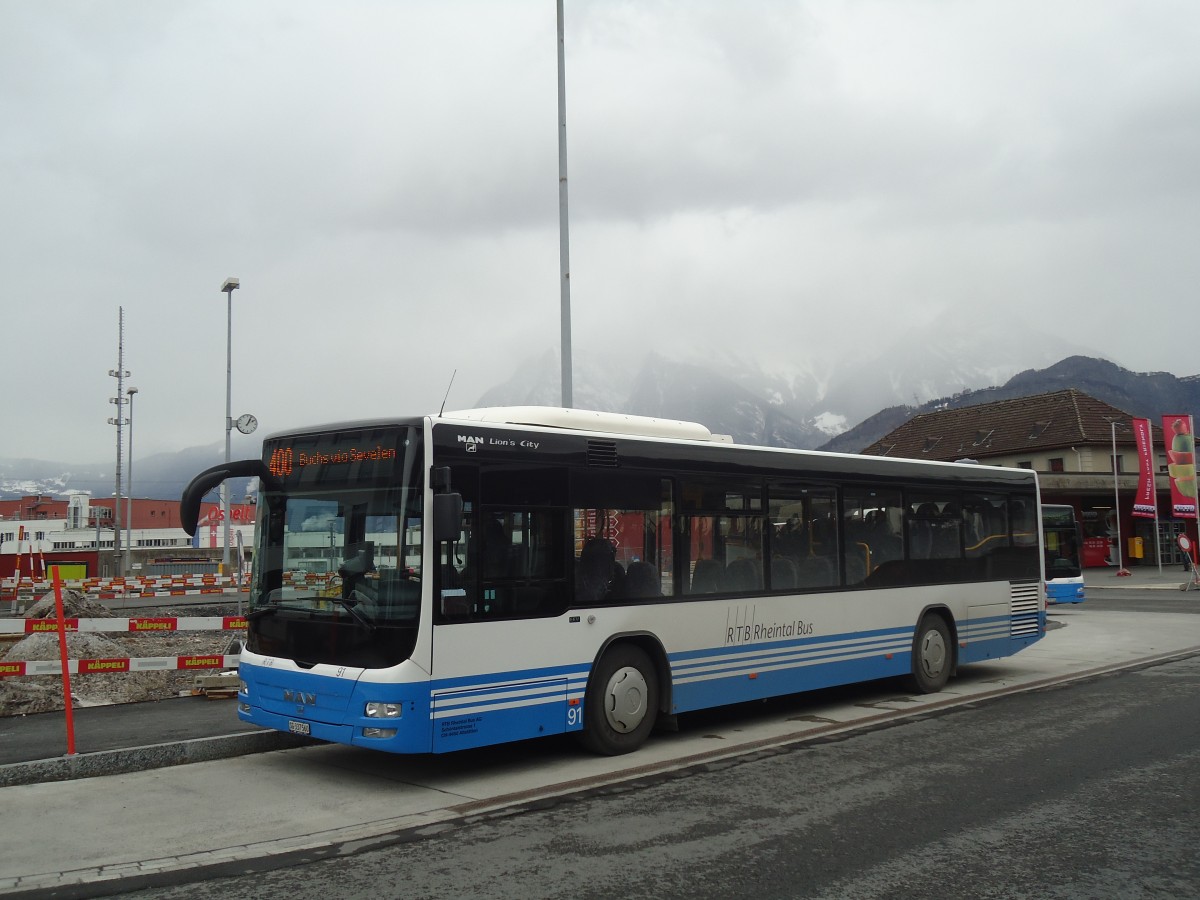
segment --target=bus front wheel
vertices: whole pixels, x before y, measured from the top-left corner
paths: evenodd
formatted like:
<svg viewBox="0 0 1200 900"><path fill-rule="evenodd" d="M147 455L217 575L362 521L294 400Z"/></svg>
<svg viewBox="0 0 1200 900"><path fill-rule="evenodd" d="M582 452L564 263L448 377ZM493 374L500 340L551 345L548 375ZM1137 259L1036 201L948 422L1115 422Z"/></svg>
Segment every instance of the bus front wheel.
<svg viewBox="0 0 1200 900"><path fill-rule="evenodd" d="M953 665L953 645L948 625L942 616L930 613L922 619L915 633L912 655L912 672L908 680L910 688L919 693L932 693L942 690L948 682Z"/></svg>
<svg viewBox="0 0 1200 900"><path fill-rule="evenodd" d="M603 755L619 755L633 751L642 745L653 728L657 714L659 694L657 671L646 652L632 644L618 644L605 653L591 675L585 696L584 727L579 738L588 749Z"/></svg>

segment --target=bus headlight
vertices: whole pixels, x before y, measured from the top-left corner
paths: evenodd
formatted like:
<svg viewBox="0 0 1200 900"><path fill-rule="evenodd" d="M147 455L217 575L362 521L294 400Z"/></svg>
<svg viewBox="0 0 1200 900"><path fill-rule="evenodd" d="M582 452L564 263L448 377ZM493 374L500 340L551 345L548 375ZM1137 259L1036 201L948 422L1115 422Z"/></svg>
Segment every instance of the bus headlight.
<svg viewBox="0 0 1200 900"><path fill-rule="evenodd" d="M402 714L402 704L398 703L378 702L368 702L365 707L365 716L371 718L399 718Z"/></svg>
<svg viewBox="0 0 1200 900"><path fill-rule="evenodd" d="M248 686L247 682L243 679L239 678L238 683L238 690L239 694L248 695Z"/></svg>

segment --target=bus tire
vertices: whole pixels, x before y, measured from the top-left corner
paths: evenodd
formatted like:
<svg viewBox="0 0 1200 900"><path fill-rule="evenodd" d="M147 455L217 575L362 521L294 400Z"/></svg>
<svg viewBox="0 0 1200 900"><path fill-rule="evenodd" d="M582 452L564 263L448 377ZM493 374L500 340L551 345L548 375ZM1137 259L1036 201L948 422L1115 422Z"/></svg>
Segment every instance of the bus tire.
<svg viewBox="0 0 1200 900"><path fill-rule="evenodd" d="M953 668L953 646L949 626L941 615L930 613L923 617L915 632L912 653L912 670L907 683L915 692L924 694L938 692L946 686Z"/></svg>
<svg viewBox="0 0 1200 900"><path fill-rule="evenodd" d="M593 752L603 755L618 755L634 751L644 743L654 726L658 710L659 690L657 670L644 650L630 643L621 643L612 647L603 655L591 674L585 696L584 728L580 735L582 744Z"/></svg>

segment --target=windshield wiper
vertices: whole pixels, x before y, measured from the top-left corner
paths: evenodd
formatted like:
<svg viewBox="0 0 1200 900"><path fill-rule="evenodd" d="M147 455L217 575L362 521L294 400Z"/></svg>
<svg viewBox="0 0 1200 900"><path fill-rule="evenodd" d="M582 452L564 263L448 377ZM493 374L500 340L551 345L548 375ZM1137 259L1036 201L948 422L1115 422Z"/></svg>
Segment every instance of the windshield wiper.
<svg viewBox="0 0 1200 900"><path fill-rule="evenodd" d="M276 614L280 612L296 612L310 614L314 611L311 608L282 602L278 602L269 604L251 611L246 617L248 621L253 621L266 616ZM302 598L311 601L318 599L332 599L330 598Z"/></svg>
<svg viewBox="0 0 1200 900"><path fill-rule="evenodd" d="M355 607L363 600L353 597L349 598L331 597L310 597L304 599L310 602L326 602L338 604L348 612L355 621L374 633L377 627L376 623L364 613ZM249 613L246 617L248 621L255 621L260 618L282 612L293 612L304 613L311 617L317 612L309 607L298 606L293 604L278 603L256 609Z"/></svg>
<svg viewBox="0 0 1200 900"><path fill-rule="evenodd" d="M374 632L376 628L375 623L363 613L356 608L357 604L362 601L352 598L327 598L340 605L349 612L352 617L370 631Z"/></svg>

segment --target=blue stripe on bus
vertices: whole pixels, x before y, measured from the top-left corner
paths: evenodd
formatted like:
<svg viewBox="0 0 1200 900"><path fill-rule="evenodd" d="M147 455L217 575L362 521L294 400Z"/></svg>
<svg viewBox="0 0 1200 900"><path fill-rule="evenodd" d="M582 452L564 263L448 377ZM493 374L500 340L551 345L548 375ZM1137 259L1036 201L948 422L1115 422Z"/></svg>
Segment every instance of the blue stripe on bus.
<svg viewBox="0 0 1200 900"><path fill-rule="evenodd" d="M474 675L438 679L428 682L432 693L452 689L469 689L483 687L493 684L500 686L540 680L550 677L586 678L591 666L590 662L584 663Z"/></svg>
<svg viewBox="0 0 1200 900"><path fill-rule="evenodd" d="M561 702L566 699L567 683L563 680L548 683L542 682L532 685L514 686L510 689L488 689L473 691L433 694L434 705L430 716L435 719L460 715L465 712L486 712L517 708L547 702Z"/></svg>
<svg viewBox="0 0 1200 900"><path fill-rule="evenodd" d="M729 674L743 674L748 672L785 669L850 659L864 659L889 653L908 652L911 648L911 633L895 638L871 641L831 641L807 648L794 648L789 652L772 649L731 657L713 656L682 665L671 664L675 683L706 679Z"/></svg>
<svg viewBox="0 0 1200 900"><path fill-rule="evenodd" d="M862 640L879 637L906 636L911 639L914 629L910 627L891 628L824 636L812 636L781 641L766 641L753 643L730 645L679 652L671 655L672 661L717 654L734 654L745 651L749 648L758 648L763 647L775 649L793 647L838 641Z"/></svg>
<svg viewBox="0 0 1200 900"><path fill-rule="evenodd" d="M1051 580L1046 583L1046 597L1048 603L1072 603L1085 602L1085 586L1083 582L1058 582Z"/></svg>
<svg viewBox="0 0 1200 900"><path fill-rule="evenodd" d="M407 716L396 722L400 732L393 738L370 741L358 735L362 726L386 726L391 723L346 715L344 724L312 722L312 736L411 753L431 741L435 752L483 745L582 728L582 706L592 661L578 663L438 679L421 689L419 685L390 685L359 682L354 691L356 703L365 695L406 694L433 732L412 733ZM668 654L673 713L809 691L854 682L907 674L911 671L912 627L893 628L689 650ZM958 659L963 663L1008 656L1039 638L1044 629L1045 614L1038 611L956 622L962 644ZM286 731L289 718L281 712L258 708L239 718ZM275 670L265 676L277 684L324 680L318 677ZM246 676L260 682L258 667L247 666Z"/></svg>

